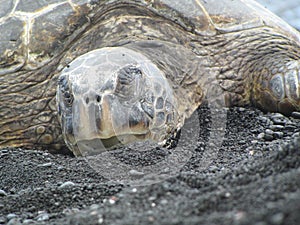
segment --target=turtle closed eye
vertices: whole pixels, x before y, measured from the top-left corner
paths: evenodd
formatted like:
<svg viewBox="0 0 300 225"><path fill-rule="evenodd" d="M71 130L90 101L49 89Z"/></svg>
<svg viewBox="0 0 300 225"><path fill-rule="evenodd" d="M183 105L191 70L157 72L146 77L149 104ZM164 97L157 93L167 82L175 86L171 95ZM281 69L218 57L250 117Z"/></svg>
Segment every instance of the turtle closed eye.
<svg viewBox="0 0 300 225"><path fill-rule="evenodd" d="M61 76L59 79L58 83L59 83L60 90L63 96L64 101L68 106L72 105L73 101L73 99L74 99L69 87L68 82L68 81L65 76Z"/></svg>
<svg viewBox="0 0 300 225"><path fill-rule="evenodd" d="M135 66L131 65L130 65L123 68L118 71L117 82L121 84L128 84L132 83L135 79L142 76L142 73L140 69Z"/></svg>
<svg viewBox="0 0 300 225"><path fill-rule="evenodd" d="M117 74L115 92L119 97L124 98L131 98L136 95L139 91L140 87L139 82L142 77L142 71L138 68L136 66L130 65L120 69Z"/></svg>
<svg viewBox="0 0 300 225"><path fill-rule="evenodd" d="M69 106L71 106L73 102L74 99L72 94L69 93L71 92L65 92L64 95L64 102Z"/></svg>
<svg viewBox="0 0 300 225"><path fill-rule="evenodd" d="M60 86L60 90L63 92L68 89L69 89L67 80L65 76L60 76L58 80L58 85Z"/></svg>

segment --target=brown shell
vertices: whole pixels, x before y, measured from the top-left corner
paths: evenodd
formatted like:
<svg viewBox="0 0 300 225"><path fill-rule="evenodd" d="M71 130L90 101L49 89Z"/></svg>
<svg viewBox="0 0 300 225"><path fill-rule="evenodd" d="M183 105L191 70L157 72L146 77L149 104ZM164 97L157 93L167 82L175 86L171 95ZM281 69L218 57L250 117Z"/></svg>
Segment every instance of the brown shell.
<svg viewBox="0 0 300 225"><path fill-rule="evenodd" d="M105 6L120 4L120 1L94 1L90 4L88 0L79 0L67 1L61 0L39 1L32 0L24 1L7 0L7 4L0 5L0 58L1 62L0 67L0 74L6 74L17 70L22 67L30 70L43 66L54 57L64 51L64 47L69 44L76 36L71 33L81 33L89 24L97 10L105 10ZM220 33L225 33L263 26L278 27L292 38L300 41L294 30L283 21L273 14L268 11L252 0L187 0L183 1L175 0L141 0L139 1L127 0L122 2L122 5L137 5L144 6L158 14L179 24L187 29L204 36L210 36Z"/></svg>

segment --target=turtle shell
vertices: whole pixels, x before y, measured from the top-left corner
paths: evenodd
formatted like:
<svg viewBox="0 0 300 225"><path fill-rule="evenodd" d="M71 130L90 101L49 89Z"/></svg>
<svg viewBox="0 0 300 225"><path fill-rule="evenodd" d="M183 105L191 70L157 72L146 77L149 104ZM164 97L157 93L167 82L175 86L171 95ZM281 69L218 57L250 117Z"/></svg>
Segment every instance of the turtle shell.
<svg viewBox="0 0 300 225"><path fill-rule="evenodd" d="M80 27L87 23L88 19L85 15L92 9L86 5L87 1L64 1L60 0L38 1L31 0L21 1L8 0L5 4L1 4L0 9L0 56L1 58L0 73L4 74L16 71L21 68L30 69L34 69L42 66L51 60L52 57L63 51L65 45L72 40L67 38L73 33L84 28Z"/></svg>
<svg viewBox="0 0 300 225"><path fill-rule="evenodd" d="M285 32L292 38L299 41L299 36L295 30L288 25L288 24L253 0L186 0L184 5L181 1L175 0L154 0L153 7L160 12L162 4L168 7L170 11L166 11L164 15L171 18L174 21L179 21L178 17L183 19L179 22L183 25L192 29L197 33L201 35L212 35L229 32L240 31L247 29L265 26L273 27Z"/></svg>
<svg viewBox="0 0 300 225"><path fill-rule="evenodd" d="M273 14L252 0L185 0L184 4L178 0L172 0L132 1L128 0L124 1L94 1L82 0L66 1L60 0L38 1L32 0L20 1L8 0L6 4L1 4L0 9L0 57L1 61L0 68L0 74L5 74L13 72L23 68L30 70L42 67L54 57L62 53L69 44L80 34L87 28L97 15L104 13L107 9L121 6L130 8L136 5L148 10L160 15L165 18L169 19L190 31L200 35L210 36L218 34L265 26L281 28L279 30L294 39L300 41L299 37L295 31L283 21Z"/></svg>

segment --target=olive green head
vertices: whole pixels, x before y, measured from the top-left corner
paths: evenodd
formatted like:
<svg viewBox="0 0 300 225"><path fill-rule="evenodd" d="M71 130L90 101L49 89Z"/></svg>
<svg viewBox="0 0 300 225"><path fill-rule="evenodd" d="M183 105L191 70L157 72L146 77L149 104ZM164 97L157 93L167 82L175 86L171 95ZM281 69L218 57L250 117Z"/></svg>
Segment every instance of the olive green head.
<svg viewBox="0 0 300 225"><path fill-rule="evenodd" d="M151 139L155 141L162 142L168 138L175 131L178 124L177 103L173 96L172 90L169 85L164 75L151 61L141 54L129 49L122 47L104 48L92 51L81 56L74 60L68 67L63 70L59 79L59 83L57 93L58 113L65 141L69 148L73 151L75 155L86 155L95 154L113 147L139 140Z"/></svg>

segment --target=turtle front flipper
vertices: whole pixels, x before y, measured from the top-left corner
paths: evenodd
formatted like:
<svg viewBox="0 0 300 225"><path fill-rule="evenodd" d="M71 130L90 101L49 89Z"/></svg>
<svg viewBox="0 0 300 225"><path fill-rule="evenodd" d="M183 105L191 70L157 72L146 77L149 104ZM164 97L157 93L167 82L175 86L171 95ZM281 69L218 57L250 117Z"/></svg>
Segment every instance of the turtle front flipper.
<svg viewBox="0 0 300 225"><path fill-rule="evenodd" d="M256 73L261 73L257 76L257 81L253 85L253 91L251 100L252 100L254 105L256 105L262 109L266 111L275 112L280 112L286 115L290 115L293 111L300 111L300 60L294 61L285 62L283 60L276 63L271 64L267 63L266 66L271 65L274 67L265 68L261 71L256 71Z"/></svg>

